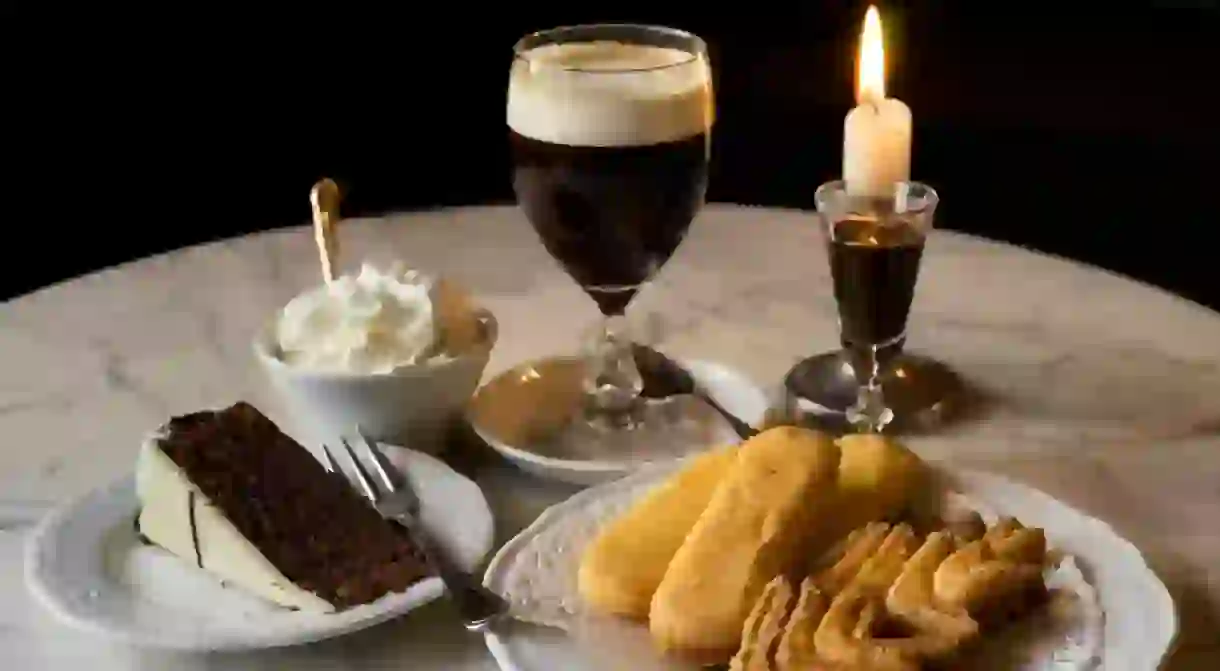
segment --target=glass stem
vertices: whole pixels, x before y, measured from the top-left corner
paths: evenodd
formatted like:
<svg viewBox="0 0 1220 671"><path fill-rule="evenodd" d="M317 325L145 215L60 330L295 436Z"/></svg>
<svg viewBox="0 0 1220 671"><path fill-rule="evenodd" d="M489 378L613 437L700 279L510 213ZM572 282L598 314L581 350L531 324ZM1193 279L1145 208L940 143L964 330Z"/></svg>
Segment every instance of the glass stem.
<svg viewBox="0 0 1220 671"><path fill-rule="evenodd" d="M850 348L852 363L859 386L856 403L846 411L846 419L859 433L881 433L894 418L894 414L885 401L882 387L883 361L878 355L878 347L873 345L858 345Z"/></svg>
<svg viewBox="0 0 1220 671"><path fill-rule="evenodd" d="M621 315L604 317L596 334L588 348L584 391L586 395L586 406L590 421L608 428L620 428L634 426L639 397L643 388L643 382L634 358L632 343L625 318Z"/></svg>

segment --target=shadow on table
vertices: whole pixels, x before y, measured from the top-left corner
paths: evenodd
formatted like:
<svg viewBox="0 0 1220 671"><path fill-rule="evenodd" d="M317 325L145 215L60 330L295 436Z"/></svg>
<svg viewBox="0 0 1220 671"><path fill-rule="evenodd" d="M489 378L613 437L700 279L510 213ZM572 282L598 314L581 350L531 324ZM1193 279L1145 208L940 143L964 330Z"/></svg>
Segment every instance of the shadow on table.
<svg viewBox="0 0 1220 671"><path fill-rule="evenodd" d="M1174 598L1179 618L1179 635L1175 651L1163 668L1167 671L1190 671L1196 669L1215 670L1220 662L1220 605L1210 600L1207 586L1192 581L1180 579L1167 581L1167 585Z"/></svg>
<svg viewBox="0 0 1220 671"><path fill-rule="evenodd" d="M451 606L443 599L422 607L398 619L342 637L308 645L244 653L214 653L207 656L207 668L237 671L264 671L287 669L306 671L358 668L365 669L430 668L459 669L491 668L495 666L480 636L464 630Z"/></svg>
<svg viewBox="0 0 1220 671"><path fill-rule="evenodd" d="M907 421L897 420L888 427L885 432L901 436L912 436L934 434L953 426L970 424L986 420L992 409L1002 402L1000 398L989 393L981 387L954 374L961 389L935 410L926 411L919 416ZM767 410L760 428L765 429L777 426L796 425L838 436L854 432L853 428L842 414L824 414L800 411L793 402L780 391L778 400L773 399L772 406Z"/></svg>
<svg viewBox="0 0 1220 671"><path fill-rule="evenodd" d="M447 443L448 448L442 457L445 462L461 474L474 480L481 470L497 462L501 458L478 435L468 421L463 420L454 424L451 428Z"/></svg>

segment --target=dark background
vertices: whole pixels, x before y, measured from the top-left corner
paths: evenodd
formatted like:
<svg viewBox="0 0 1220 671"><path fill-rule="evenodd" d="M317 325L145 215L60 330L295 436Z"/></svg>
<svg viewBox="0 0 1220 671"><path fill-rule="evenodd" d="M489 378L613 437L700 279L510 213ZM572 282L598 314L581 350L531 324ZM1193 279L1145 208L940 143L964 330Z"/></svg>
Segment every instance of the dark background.
<svg viewBox="0 0 1220 671"><path fill-rule="evenodd" d="M5 82L3 135L5 256L0 298L106 266L184 245L307 220L309 187L320 175L334 176L348 191L345 215L511 200L503 112L507 68L514 39L528 31L570 22L609 20L665 23L697 32L709 41L717 74L718 109L711 200L811 208L814 188L838 173L843 116L853 103L855 48L866 3L848 2L654 4L438 3L277 5L197 3L80 9L46 3L6 4L0 27ZM1215 90L1220 80L1220 12L1215 1L1001 3L928 1L881 3L886 28L890 94L909 103L915 117L914 177L937 186L943 198L940 225L1104 265L1220 309L1220 274L1210 252L1220 241L1220 111Z"/></svg>

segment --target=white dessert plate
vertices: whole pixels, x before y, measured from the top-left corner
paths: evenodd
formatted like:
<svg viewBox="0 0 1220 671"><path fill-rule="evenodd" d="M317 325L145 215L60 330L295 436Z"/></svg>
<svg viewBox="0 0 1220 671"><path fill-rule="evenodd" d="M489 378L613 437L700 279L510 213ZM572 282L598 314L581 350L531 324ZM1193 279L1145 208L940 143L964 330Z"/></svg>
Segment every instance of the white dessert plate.
<svg viewBox="0 0 1220 671"><path fill-rule="evenodd" d="M691 397L676 397L661 403L684 403L705 420L683 432L681 440L661 440L647 444L651 452L625 458L611 457L596 451L590 442L565 443L551 439L559 427L578 411L581 399L580 382L583 372L582 360L570 357L551 357L523 363L498 375L480 388L472 400L469 415L470 423L481 439L518 468L541 477L579 485L592 485L620 478L650 464L670 463L711 447L741 441L729 425L718 417L708 405ZM766 393L740 372L714 361L685 360L680 363L691 373L701 387L724 408L746 423L757 427L762 423L768 406Z"/></svg>
<svg viewBox="0 0 1220 671"><path fill-rule="evenodd" d="M1072 556L1058 571L1083 604L1072 617L1071 629L1044 631L1039 639L1022 639L1017 649L1002 649L1003 659L987 658L989 671L1057 671L1092 669L1156 669L1167 655L1177 634L1177 616L1171 596L1137 549L1108 526L1039 491L992 474L965 470L948 472L952 488L988 517L1003 513L1045 529L1052 548ZM608 671L612 670L653 671L699 668L664 659L652 649L646 625L593 615L583 609L575 582L581 552L600 527L673 472L675 465L653 467L617 481L590 488L547 510L533 524L498 551L485 574L485 584L510 598L519 617L535 624L513 623L486 635L486 644L504 671Z"/></svg>
<svg viewBox="0 0 1220 671"><path fill-rule="evenodd" d="M290 611L226 585L202 570L138 539L134 524L138 505L133 476L94 491L50 513L30 535L26 545L25 580L35 598L65 624L141 647L201 651L247 650L301 644L343 635L392 619L440 597L444 591L438 577L423 579L404 592L386 596L372 603L331 614ZM490 550L493 542L493 517L479 486L431 456L396 447L386 448L387 457L407 475L421 497L423 521L438 540L464 567L475 570Z"/></svg>

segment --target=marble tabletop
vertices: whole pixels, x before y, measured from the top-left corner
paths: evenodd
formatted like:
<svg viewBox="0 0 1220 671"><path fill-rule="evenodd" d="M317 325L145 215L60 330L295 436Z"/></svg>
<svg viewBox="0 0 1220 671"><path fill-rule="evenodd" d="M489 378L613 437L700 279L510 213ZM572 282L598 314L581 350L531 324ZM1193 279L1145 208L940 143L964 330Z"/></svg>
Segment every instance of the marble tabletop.
<svg viewBox="0 0 1220 671"><path fill-rule="evenodd" d="M989 399L974 418L909 442L929 459L983 467L1023 480L1109 522L1143 549L1179 602L1184 633L1170 669L1216 669L1220 661L1220 314L1094 268L955 233L937 232L930 239L911 321L910 348L942 358ZM170 415L245 398L276 411L249 351L251 335L291 296L320 279L311 232L299 226L172 252L66 282L0 306L0 502L57 502L129 471L140 435ZM656 326L661 348L675 355L720 360L771 386L800 358L838 344L827 266L815 220L807 212L715 205L705 209L678 254L632 307L636 321ZM579 333L596 319L595 307L552 261L514 207L453 209L342 223L344 259L401 260L466 283L499 318L502 333L487 375L528 357L571 350ZM257 655L169 656L112 646L59 628L37 612L0 622L0 650L22 668L144 669L396 668L494 670L481 641L461 633L438 603L397 622L330 643ZM571 489L528 478L487 457L471 466L497 513L501 541ZM0 592L6 600L21 593L17 531L0 532Z"/></svg>

